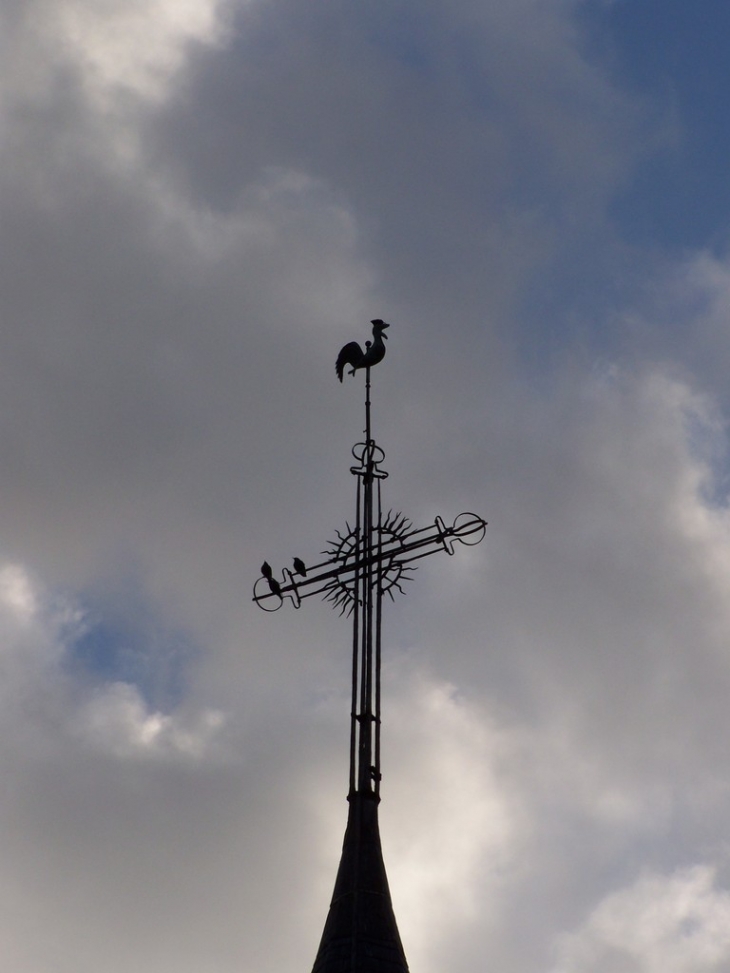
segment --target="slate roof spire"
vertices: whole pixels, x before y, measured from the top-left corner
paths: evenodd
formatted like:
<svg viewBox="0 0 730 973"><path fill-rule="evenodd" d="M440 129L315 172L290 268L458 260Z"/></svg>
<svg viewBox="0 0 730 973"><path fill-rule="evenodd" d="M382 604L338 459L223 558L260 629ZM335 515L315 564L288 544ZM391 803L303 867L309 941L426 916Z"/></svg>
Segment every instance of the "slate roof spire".
<svg viewBox="0 0 730 973"><path fill-rule="evenodd" d="M378 800L373 793L356 792L349 797L349 813L342 854L329 911L312 973L408 973L408 966L395 919L382 853L378 822Z"/></svg>

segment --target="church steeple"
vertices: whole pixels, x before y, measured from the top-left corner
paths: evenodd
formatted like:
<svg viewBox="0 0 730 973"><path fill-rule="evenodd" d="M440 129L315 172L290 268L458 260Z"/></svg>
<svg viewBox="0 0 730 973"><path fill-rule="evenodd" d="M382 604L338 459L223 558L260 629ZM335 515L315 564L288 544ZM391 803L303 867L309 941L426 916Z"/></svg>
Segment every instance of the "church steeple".
<svg viewBox="0 0 730 973"><path fill-rule="evenodd" d="M338 376L347 363L366 371L366 417L365 440L352 448L357 464L350 469L357 479L356 521L330 543L325 561L310 567L295 559L296 577L285 568L279 582L266 560L254 589L254 599L263 610L276 611L288 597L298 609L303 598L319 593L352 618L352 687L350 727L349 812L342 854L330 907L312 973L408 973L408 967L395 920L382 853L378 821L381 774L380 736L382 604L385 593L393 598L414 569L411 563L441 549L453 555L455 540L468 545L479 543L484 536L487 522L472 513L463 513L448 528L439 516L432 525L416 530L403 514L383 513L381 502L381 483L388 475L381 467L385 454L371 436L370 365L382 360L382 354L356 364L343 354L353 343L339 353ZM388 326L378 319L372 323L383 327Z"/></svg>

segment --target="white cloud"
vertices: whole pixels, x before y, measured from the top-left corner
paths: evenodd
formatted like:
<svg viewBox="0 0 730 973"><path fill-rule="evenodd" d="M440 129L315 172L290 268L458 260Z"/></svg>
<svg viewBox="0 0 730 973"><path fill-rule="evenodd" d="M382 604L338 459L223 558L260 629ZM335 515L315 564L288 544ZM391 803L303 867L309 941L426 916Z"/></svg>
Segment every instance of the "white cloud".
<svg viewBox="0 0 730 973"><path fill-rule="evenodd" d="M552 973L722 973L730 966L730 892L718 886L714 869L708 866L697 866L668 875L644 874L631 886L611 894L593 910L582 929L561 939L557 948L561 956Z"/></svg>
<svg viewBox="0 0 730 973"><path fill-rule="evenodd" d="M0 598L6 607L10 609L19 620L27 622L31 621L37 613L38 607L36 593L33 585L27 573L19 564L6 564L0 570Z"/></svg>
<svg viewBox="0 0 730 973"><path fill-rule="evenodd" d="M146 151L138 128L146 113L160 107L175 89L196 48L224 44L227 34L225 0L63 0L30 0L5 14L3 56L0 66L0 132L3 136L6 169L11 173L18 167L27 186L33 179L37 204L56 205L54 185L60 175L74 172L80 159L119 173L139 170Z"/></svg>
<svg viewBox="0 0 730 973"><path fill-rule="evenodd" d="M108 99L124 92L147 101L157 102L168 94L170 85L185 62L186 51L192 43L215 45L225 40L225 30L222 0L154 0L148 3L111 0L61 0L51 3L34 0L7 17L8 36L24 45L41 44L45 62L30 66L10 50L5 66L7 80L25 95L41 95L40 81L49 80L48 69L70 68L80 71L88 94L99 109L112 107Z"/></svg>
<svg viewBox="0 0 730 973"><path fill-rule="evenodd" d="M384 741L384 807L386 862L396 897L396 912L412 967L431 969L434 947L445 934L477 922L483 929L492 927L500 911L499 898L530 825L510 774L509 764L520 748L512 735L499 727L452 686L423 673L409 679L398 694L388 693L384 703L387 731ZM385 672L387 680L399 679L398 667Z"/></svg>
<svg viewBox="0 0 730 973"><path fill-rule="evenodd" d="M192 42L211 44L220 42L224 36L220 16L221 0L154 0L150 2L135 0L120 3L115 0L66 0L53 6L57 23L58 39L61 45L68 45L70 59L79 64L89 87L96 95L102 95L110 89L126 89L147 100L155 101L165 96L184 60L186 47Z"/></svg>
<svg viewBox="0 0 730 973"><path fill-rule="evenodd" d="M79 710L73 718L75 730L84 742L94 748L123 757L160 757L168 759L178 757L200 760L208 754L214 738L225 722L224 714L218 711L210 710L185 718L178 714L166 714L148 709L136 687L123 683L113 683L96 692Z"/></svg>

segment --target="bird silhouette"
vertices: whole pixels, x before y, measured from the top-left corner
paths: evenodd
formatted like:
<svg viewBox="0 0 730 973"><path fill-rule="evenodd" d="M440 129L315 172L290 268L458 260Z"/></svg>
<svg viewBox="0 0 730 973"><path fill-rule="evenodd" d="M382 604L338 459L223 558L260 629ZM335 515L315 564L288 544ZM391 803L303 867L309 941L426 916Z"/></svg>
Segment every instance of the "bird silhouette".
<svg viewBox="0 0 730 973"><path fill-rule="evenodd" d="M273 574L272 569L268 562L264 561L261 567L261 572L264 578L265 578L269 581L271 581Z"/></svg>
<svg viewBox="0 0 730 973"><path fill-rule="evenodd" d="M281 586L279 582L272 576L267 579L271 592L277 595L281 596Z"/></svg>
<svg viewBox="0 0 730 973"><path fill-rule="evenodd" d="M352 366L350 374L354 375L357 369L367 368L380 362L385 355L386 348L383 339L387 338L383 331L391 325L381 319L375 319L370 322L373 326L373 342L367 341L365 353L357 342L350 342L343 347L339 353L336 363L336 373L341 383L343 379L344 371L346 365Z"/></svg>
<svg viewBox="0 0 730 973"><path fill-rule="evenodd" d="M293 565L296 573L304 577L307 575L307 570L305 564L300 558L296 557L293 560Z"/></svg>

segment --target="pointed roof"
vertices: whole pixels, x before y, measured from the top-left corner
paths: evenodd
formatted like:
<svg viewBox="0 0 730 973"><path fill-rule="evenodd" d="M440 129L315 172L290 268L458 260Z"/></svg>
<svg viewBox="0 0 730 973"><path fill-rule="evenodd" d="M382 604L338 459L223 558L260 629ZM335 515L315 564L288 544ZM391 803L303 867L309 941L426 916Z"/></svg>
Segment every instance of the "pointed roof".
<svg viewBox="0 0 730 973"><path fill-rule="evenodd" d="M382 853L378 822L378 799L372 791L356 791L348 799L350 804L342 854L330 908L312 973L408 973L408 967L395 920Z"/></svg>

